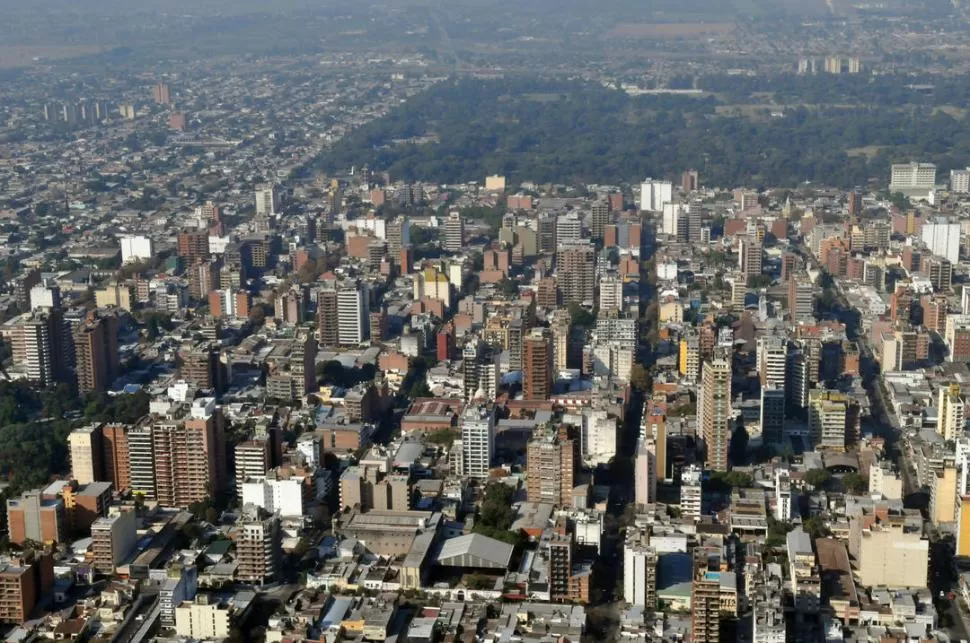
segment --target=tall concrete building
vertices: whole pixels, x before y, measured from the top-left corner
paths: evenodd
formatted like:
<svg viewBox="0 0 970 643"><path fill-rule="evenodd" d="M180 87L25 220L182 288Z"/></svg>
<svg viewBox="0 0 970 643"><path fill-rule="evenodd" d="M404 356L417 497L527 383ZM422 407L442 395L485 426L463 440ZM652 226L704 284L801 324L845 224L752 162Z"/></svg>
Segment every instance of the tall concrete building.
<svg viewBox="0 0 970 643"><path fill-rule="evenodd" d="M965 433L966 427L966 403L961 394L960 385L952 384L948 386L940 387L938 394L937 417L937 433L946 441L954 441Z"/></svg>
<svg viewBox="0 0 970 643"><path fill-rule="evenodd" d="M102 452L102 429L101 425L96 424L72 430L68 437L68 444L70 456L72 478L77 481L80 486L103 479Z"/></svg>
<svg viewBox="0 0 970 643"><path fill-rule="evenodd" d="M742 237L739 241L739 258L738 269L744 277L746 279L750 277L762 274L763 249L761 241L754 237Z"/></svg>
<svg viewBox="0 0 970 643"><path fill-rule="evenodd" d="M570 304L591 305L595 302L596 267L595 249L589 240L561 244L556 256L557 269L556 274L557 284L562 294L562 302L566 305Z"/></svg>
<svg viewBox="0 0 970 643"><path fill-rule="evenodd" d="M488 405L472 403L463 412L460 419L462 458L463 467L462 475L473 478L484 479L488 477L495 446L495 408Z"/></svg>
<svg viewBox="0 0 970 643"><path fill-rule="evenodd" d="M320 347L333 348L338 346L340 342L337 290L333 287L326 286L317 292L317 323Z"/></svg>
<svg viewBox="0 0 970 643"><path fill-rule="evenodd" d="M781 446L784 441L784 435L786 404L786 392L784 388L780 388L776 385L770 384L763 387L761 393L761 405L760 420L763 444L771 446Z"/></svg>
<svg viewBox="0 0 970 643"><path fill-rule="evenodd" d="M523 395L526 400L547 400L552 392L553 378L552 368L553 362L551 334L547 328L534 328L525 338L523 344Z"/></svg>
<svg viewBox="0 0 970 643"><path fill-rule="evenodd" d="M544 429L533 435L527 447L526 492L528 501L551 504L561 507L570 507L574 482L575 470L579 457L579 446L566 426L562 425L556 429Z"/></svg>
<svg viewBox="0 0 970 643"><path fill-rule="evenodd" d="M107 390L120 372L118 341L118 318L111 314L100 316L91 311L85 319L74 331L74 345L77 387L79 394L84 395L96 391Z"/></svg>
<svg viewBox="0 0 970 643"><path fill-rule="evenodd" d="M9 339L12 351L12 359L14 366L23 370L25 379L42 387L51 386L59 382L68 382L72 380L70 368L73 364L73 344L71 340L70 325L65 320L60 310L40 308L33 312L25 314L11 321L5 334Z"/></svg>
<svg viewBox="0 0 970 643"><path fill-rule="evenodd" d="M255 208L257 217L265 217L274 216L279 213L281 206L280 191L278 186L274 185L263 184L257 187L255 191Z"/></svg>
<svg viewBox="0 0 970 643"><path fill-rule="evenodd" d="M637 505L643 507L655 503L657 498L656 491L658 474L657 467L657 444L651 439L641 439L638 442L637 446L635 464L635 501Z"/></svg>
<svg viewBox="0 0 970 643"><path fill-rule="evenodd" d="M615 274L602 275L599 279L599 314L607 314L611 312L618 313L622 313L624 309L623 286L623 281L621 277Z"/></svg>
<svg viewBox="0 0 970 643"><path fill-rule="evenodd" d="M568 357L570 352L569 345L571 329L571 316L568 310L562 309L558 309L553 312L552 320L550 326L552 338L553 356L553 369L556 374L560 373L568 368L569 361Z"/></svg>
<svg viewBox="0 0 970 643"><path fill-rule="evenodd" d="M769 386L784 389L786 382L787 356L788 351L787 338L780 335L767 335L757 338L757 357L759 376L762 387Z"/></svg>
<svg viewBox="0 0 970 643"><path fill-rule="evenodd" d="M642 608L649 612L655 610L657 605L657 580L656 576L658 557L657 549L649 545L649 533L645 530L631 528L627 533L624 549L623 581L624 585L623 600L633 606Z"/></svg>
<svg viewBox="0 0 970 643"><path fill-rule="evenodd" d="M210 255L209 246L209 234L207 230L203 229L185 229L179 232L177 239L177 250L178 256L184 259L184 265L191 267L197 263L203 262L207 261Z"/></svg>
<svg viewBox="0 0 970 643"><path fill-rule="evenodd" d="M611 212L608 201L603 200L599 200L592 205L591 226L591 236L595 239L603 239L606 226L611 223Z"/></svg>
<svg viewBox="0 0 970 643"><path fill-rule="evenodd" d="M282 552L282 536L280 528L280 520L278 516L265 517L249 512L242 516L237 526L235 536L237 572L237 578L243 582L259 585L274 581L279 572Z"/></svg>
<svg viewBox="0 0 970 643"><path fill-rule="evenodd" d="M386 227L386 238L389 256L396 259L400 256L402 249L410 245L410 224L408 218L399 215L389 222Z"/></svg>
<svg viewBox="0 0 970 643"><path fill-rule="evenodd" d="M20 497L8 499L6 504L8 527L8 536L11 543L21 545L27 541L43 544L52 543L66 543L68 536L68 519L64 502L61 498L45 496L42 489L34 489L23 493Z"/></svg>
<svg viewBox="0 0 970 643"><path fill-rule="evenodd" d="M499 367L498 360L491 347L476 337L469 340L463 348L462 355L463 383L464 396L466 401L478 399L489 401L494 401L498 391L499 381Z"/></svg>
<svg viewBox="0 0 970 643"><path fill-rule="evenodd" d="M101 442L102 452L101 463L103 467L103 476L101 480L112 483L114 489L120 491L129 490L131 486L129 458L129 449L127 437L128 427L120 424L108 424L101 427Z"/></svg>
<svg viewBox="0 0 970 643"><path fill-rule="evenodd" d="M453 252L457 252L461 250L464 244L464 222L460 213L456 211L452 211L448 215L444 223L444 237L442 246L446 251Z"/></svg>
<svg viewBox="0 0 970 643"><path fill-rule="evenodd" d="M369 315L370 311L368 286L361 282L348 282L338 287L336 295L337 305L338 336L340 345L349 346L356 346L366 341L369 334Z"/></svg>
<svg viewBox="0 0 970 643"><path fill-rule="evenodd" d="M859 404L841 392L821 389L814 389L809 392L809 431L812 444L817 448L827 449L835 451L844 451L848 445L854 444L858 440Z"/></svg>
<svg viewBox="0 0 970 643"><path fill-rule="evenodd" d="M921 240L933 254L937 255L947 260L952 264L958 263L960 258L960 252L961 224L943 217L934 217L923 223L921 231Z"/></svg>
<svg viewBox="0 0 970 643"><path fill-rule="evenodd" d="M673 201L673 186L671 182L667 181L655 180L648 178L641 183L640 194L640 209L656 212L662 212L665 204Z"/></svg>
<svg viewBox="0 0 970 643"><path fill-rule="evenodd" d="M709 551L704 548L697 548L694 552L692 593L691 591L691 630L693 643L718 643L720 639L721 577L720 565L713 559Z"/></svg>
<svg viewBox="0 0 970 643"><path fill-rule="evenodd" d="M698 416L698 424L707 449L707 464L709 468L718 471L726 471L728 467L728 453L732 432L731 385L731 363L723 359L716 359L704 363L701 388L699 393Z"/></svg>
<svg viewBox="0 0 970 643"><path fill-rule="evenodd" d="M94 567L101 573L109 575L114 574L119 564L125 561L134 550L138 539L137 532L138 520L134 511L122 511L116 515L96 519L91 527L93 562Z"/></svg>
<svg viewBox="0 0 970 643"><path fill-rule="evenodd" d="M788 285L788 307L793 321L814 322L814 299L815 288L811 281L807 275L792 275L789 280Z"/></svg>

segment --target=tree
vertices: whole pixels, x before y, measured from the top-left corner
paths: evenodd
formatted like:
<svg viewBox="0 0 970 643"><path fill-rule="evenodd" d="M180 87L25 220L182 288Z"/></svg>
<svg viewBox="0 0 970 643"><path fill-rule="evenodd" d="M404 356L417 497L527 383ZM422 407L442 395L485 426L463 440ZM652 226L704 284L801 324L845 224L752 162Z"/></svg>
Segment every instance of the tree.
<svg viewBox="0 0 970 643"><path fill-rule="evenodd" d="M816 515L810 517L804 521L802 526L803 530L813 538L819 538L828 536L831 533L824 519L820 516Z"/></svg>
<svg viewBox="0 0 970 643"><path fill-rule="evenodd" d="M825 486L831 479L831 474L825 469L813 469L806 472L804 478L805 482L815 488L820 488Z"/></svg>
<svg viewBox="0 0 970 643"><path fill-rule="evenodd" d="M652 379L648 370L640 363L634 363L631 369L630 378L630 383L633 388L642 392L650 391L652 384Z"/></svg>
<svg viewBox="0 0 970 643"><path fill-rule="evenodd" d="M249 321L255 326L262 326L265 321L267 314L265 307L260 303L256 303L251 307L249 314Z"/></svg>
<svg viewBox="0 0 970 643"><path fill-rule="evenodd" d="M863 476L856 472L849 472L842 476L841 481L844 488L850 493L857 495L864 494L868 489L868 480Z"/></svg>

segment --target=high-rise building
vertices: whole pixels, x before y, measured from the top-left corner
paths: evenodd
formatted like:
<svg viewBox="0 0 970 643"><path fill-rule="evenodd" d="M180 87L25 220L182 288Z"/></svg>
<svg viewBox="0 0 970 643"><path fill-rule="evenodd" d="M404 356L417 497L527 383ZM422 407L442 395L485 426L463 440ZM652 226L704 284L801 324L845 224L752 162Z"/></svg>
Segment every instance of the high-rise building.
<svg viewBox="0 0 970 643"><path fill-rule="evenodd" d="M273 465L270 450L270 441L264 438L260 439L245 440L236 445L234 452L236 479L236 490L237 496L242 497L244 483L251 478L263 478Z"/></svg>
<svg viewBox="0 0 970 643"><path fill-rule="evenodd" d="M70 454L71 472L72 477L78 484L83 485L104 479L102 461L103 452L102 445L102 426L98 424L73 429L68 437L68 445Z"/></svg>
<svg viewBox="0 0 970 643"><path fill-rule="evenodd" d="M336 291L337 307L338 335L339 345L352 346L357 346L363 343L368 339L369 331L369 292L367 284L360 282L348 282L341 285Z"/></svg>
<svg viewBox="0 0 970 643"><path fill-rule="evenodd" d="M625 602L648 611L655 610L657 605L657 581L656 577L658 558L657 550L649 545L649 535L646 530L631 528L627 533L626 540L624 544L624 561L623 572L624 592L623 597Z"/></svg>
<svg viewBox="0 0 970 643"><path fill-rule="evenodd" d="M568 310L564 309L557 309L553 313L550 329L552 337L553 357L553 369L556 374L564 371L568 368L570 351L569 347L571 328L571 316Z"/></svg>
<svg viewBox="0 0 970 643"><path fill-rule="evenodd" d="M182 508L223 492L226 488L227 474L224 421L221 410L216 406L214 398L196 398L186 416L178 418L152 419L149 426L151 441L150 454L153 476L153 497L164 507ZM147 472L140 471L136 482L135 466L144 464L143 444L133 445L134 432L130 431L128 436L130 448L129 456L132 473L132 487L136 492L135 483L144 484L142 478ZM134 449L137 445L139 451L137 464Z"/></svg>
<svg viewBox="0 0 970 643"><path fill-rule="evenodd" d="M936 165L928 163L911 162L909 163L892 165L889 189L891 193L899 192L908 196L910 191L919 191L924 192L935 188L936 178Z"/></svg>
<svg viewBox="0 0 970 643"><path fill-rule="evenodd" d="M657 502L656 490L658 474L657 467L657 446L653 439L642 439L638 440L635 463L635 501L638 506L644 507Z"/></svg>
<svg viewBox="0 0 970 643"><path fill-rule="evenodd" d="M604 200L595 202L592 206L591 227L591 236L595 239L603 239L606 226L611 223L611 213L609 203Z"/></svg>
<svg viewBox="0 0 970 643"><path fill-rule="evenodd" d="M937 417L937 433L946 441L954 441L959 437L963 436L966 430L966 403L961 394L960 385L952 384L948 386L941 386L938 394Z"/></svg>
<svg viewBox="0 0 970 643"><path fill-rule="evenodd" d="M462 353L463 383L464 396L466 401L476 400L494 401L497 394L499 382L499 366L497 356L493 354L491 347L476 337L468 341L463 348Z"/></svg>
<svg viewBox="0 0 970 643"><path fill-rule="evenodd" d="M700 349L700 339L696 330L689 327L681 339L679 346L679 357L678 361L680 374L692 382L696 382L700 374L700 366L701 362Z"/></svg>
<svg viewBox="0 0 970 643"><path fill-rule="evenodd" d="M91 526L91 548L93 556L92 565L101 573L109 575L114 574L118 565L126 560L134 549L138 539L137 532L138 520L134 511L122 511L115 515L96 519Z"/></svg>
<svg viewBox="0 0 970 643"><path fill-rule="evenodd" d="M560 243L559 234L559 223L555 216L549 213L540 215L536 222L536 249L541 254L553 254L556 250L556 244Z"/></svg>
<svg viewBox="0 0 970 643"><path fill-rule="evenodd" d="M22 624L28 620L37 604L50 590L54 583L54 574L51 554L28 551L21 557L0 565L0 623L11 624Z"/></svg>
<svg viewBox="0 0 970 643"><path fill-rule="evenodd" d="M589 240L560 245L556 258L557 268L557 284L562 294L562 300L564 304L586 304L591 306L595 301L594 297L596 282L596 272L595 249Z"/></svg>
<svg viewBox="0 0 970 643"><path fill-rule="evenodd" d="M327 348L336 348L340 342L337 289L331 286L326 286L317 292L317 323L320 345Z"/></svg>
<svg viewBox="0 0 970 643"><path fill-rule="evenodd" d="M552 393L553 377L552 368L553 364L552 343L549 330L544 328L534 328L525 338L523 344L523 395L526 400L547 400Z"/></svg>
<svg viewBox="0 0 970 643"><path fill-rule="evenodd" d="M814 322L814 307L815 289L810 279L806 276L797 276L793 275L789 278L788 285L788 307L793 321L797 321Z"/></svg>
<svg viewBox="0 0 970 643"><path fill-rule="evenodd" d="M950 362L965 362L970 361L970 315L960 314L962 315L948 315L946 321L945 336L945 340L948 350L946 360Z"/></svg>
<svg viewBox="0 0 970 643"><path fill-rule="evenodd" d="M77 387L79 394L84 395L96 391L106 390L120 373L118 342L118 321L116 316L111 314L100 316L90 311L85 320L74 330L74 346L76 369Z"/></svg>
<svg viewBox="0 0 970 643"><path fill-rule="evenodd" d="M787 349L787 339L779 335L768 335L757 338L757 357L760 380L762 387L771 386L784 389L786 381Z"/></svg>
<svg viewBox="0 0 970 643"><path fill-rule="evenodd" d="M762 439L764 444L773 446L782 444L784 440L785 410L786 393L785 389L774 384L770 384L762 387L761 396L761 423Z"/></svg>
<svg viewBox="0 0 970 643"><path fill-rule="evenodd" d="M739 263L738 268L742 275L746 278L762 274L762 263L763 251L761 242L752 237L744 237L739 240Z"/></svg>
<svg viewBox="0 0 970 643"><path fill-rule="evenodd" d="M131 491L136 496L152 499L156 499L155 484L155 460L152 425L150 420L138 426L133 427L126 432L125 439L127 444L128 460L128 479Z"/></svg>
<svg viewBox="0 0 970 643"><path fill-rule="evenodd" d="M281 206L280 192L277 185L258 185L255 191L255 212L257 217L267 217L274 216L279 213Z"/></svg>
<svg viewBox="0 0 970 643"><path fill-rule="evenodd" d="M932 253L946 259L952 264L959 263L959 255L961 228L960 222L952 222L944 217L936 217L924 222L921 231L921 240Z"/></svg>
<svg viewBox="0 0 970 643"><path fill-rule="evenodd" d="M527 445L526 494L529 502L552 504L559 507L570 507L574 483L575 471L578 460L579 445L564 424L555 429L546 429L537 431Z"/></svg>
<svg viewBox="0 0 970 643"><path fill-rule="evenodd" d="M699 175L696 169L690 169L685 171L681 175L681 190L684 192L691 192L697 190L699 187Z"/></svg>
<svg viewBox="0 0 970 643"><path fill-rule="evenodd" d="M399 215L389 222L386 227L386 233L387 248L389 256L393 258L399 258L402 248L410 246L410 224L408 218Z"/></svg>
<svg viewBox="0 0 970 643"><path fill-rule="evenodd" d="M660 181L647 178L641 183L640 196L640 210L647 210L657 212L663 212L664 204L672 202L673 194L672 183L668 181Z"/></svg>
<svg viewBox="0 0 970 643"><path fill-rule="evenodd" d="M722 572L719 563L711 559L712 555L706 548L695 548L691 603L692 621L692 643L718 643L720 639L721 577Z"/></svg>
<svg viewBox="0 0 970 643"><path fill-rule="evenodd" d="M101 444L102 448L101 462L103 469L103 481L110 482L115 490L122 491L129 490L131 486L129 458L129 449L127 437L128 428L124 425L116 424L108 424L101 427Z"/></svg>
<svg viewBox="0 0 970 643"><path fill-rule="evenodd" d="M815 447L839 451L844 451L847 445L853 444L857 438L859 418L858 403L841 392L821 389L814 389L809 392L809 430L812 443Z"/></svg>
<svg viewBox="0 0 970 643"><path fill-rule="evenodd" d="M950 192L963 194L970 193L970 168L964 169L952 169L950 176Z"/></svg>
<svg viewBox="0 0 970 643"><path fill-rule="evenodd" d="M59 309L40 308L10 322L8 334L12 351L12 361L15 366L22 368L26 379L41 386L50 386L58 382L69 382L73 380L71 369L74 354L70 326Z"/></svg>
<svg viewBox="0 0 970 643"><path fill-rule="evenodd" d="M622 313L624 309L623 286L623 280L617 274L603 275L599 280L599 310L600 314L605 314L612 311Z"/></svg>
<svg viewBox="0 0 970 643"><path fill-rule="evenodd" d="M152 89L152 97L155 102L159 104L166 105L170 105L170 89L167 83L158 82Z"/></svg>
<svg viewBox="0 0 970 643"><path fill-rule="evenodd" d="M235 541L237 570L236 578L243 582L260 585L274 580L279 572L282 552L282 536L280 528L280 520L279 516L260 517L250 513L243 516L237 526Z"/></svg>
<svg viewBox="0 0 970 643"><path fill-rule="evenodd" d="M577 212L573 211L558 216L555 220L555 232L554 237L551 242L550 249L546 252L554 252L556 248L556 243L564 243L574 241L582 240L582 222ZM540 235L540 250L542 250L542 235Z"/></svg>
<svg viewBox="0 0 970 643"><path fill-rule="evenodd" d="M179 352L180 367L179 372L181 378L193 384L200 389L222 392L227 384L226 379L225 366L221 361L219 345L215 342L209 341L187 346Z"/></svg>
<svg viewBox="0 0 970 643"><path fill-rule="evenodd" d="M210 254L209 249L209 238L208 231L204 229L186 229L179 232L177 240L177 248L178 256L184 259L187 266L192 266L199 262L208 260Z"/></svg>
<svg viewBox="0 0 970 643"><path fill-rule="evenodd" d="M709 468L716 471L726 471L728 467L728 453L732 432L731 385L731 363L723 359L716 359L704 363L699 404L698 422L707 450L707 463Z"/></svg>
<svg viewBox="0 0 970 643"><path fill-rule="evenodd" d="M483 403L473 403L466 407L460 418L462 458L463 467L462 475L473 478L484 479L488 478L492 459L494 455L495 427L495 411L493 407Z"/></svg>
<svg viewBox="0 0 970 643"><path fill-rule="evenodd" d="M446 251L453 252L457 252L461 250L464 244L464 222L460 213L456 211L451 211L444 223L444 238L442 246Z"/></svg>

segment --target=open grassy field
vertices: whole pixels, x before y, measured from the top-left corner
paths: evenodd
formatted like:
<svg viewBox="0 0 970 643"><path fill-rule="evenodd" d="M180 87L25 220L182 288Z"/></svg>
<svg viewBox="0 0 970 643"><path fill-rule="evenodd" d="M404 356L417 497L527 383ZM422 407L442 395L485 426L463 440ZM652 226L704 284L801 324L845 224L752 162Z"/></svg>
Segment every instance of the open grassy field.
<svg viewBox="0 0 970 643"><path fill-rule="evenodd" d="M736 24L729 22L682 22L680 23L629 23L616 25L611 31L610 35L621 38L644 39L660 39L732 33L736 28Z"/></svg>
<svg viewBox="0 0 970 643"><path fill-rule="evenodd" d="M0 45L0 68L7 68L24 67L42 63L46 60L68 59L97 53L104 48L96 45L56 46L38 45Z"/></svg>

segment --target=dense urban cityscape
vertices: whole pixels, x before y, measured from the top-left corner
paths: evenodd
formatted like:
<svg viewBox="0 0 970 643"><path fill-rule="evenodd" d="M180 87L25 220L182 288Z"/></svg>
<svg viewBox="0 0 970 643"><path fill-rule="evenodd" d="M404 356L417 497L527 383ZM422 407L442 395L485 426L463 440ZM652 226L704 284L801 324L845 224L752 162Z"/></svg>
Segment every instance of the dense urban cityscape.
<svg viewBox="0 0 970 643"><path fill-rule="evenodd" d="M571 643L600 641L722 643L970 641L970 76L965 3L936 1L753 0L572 3L312 1L88 3L52 0L43 7L8 2L0 38L0 498L0 637L5 641L149 642L153 641Z"/></svg>

